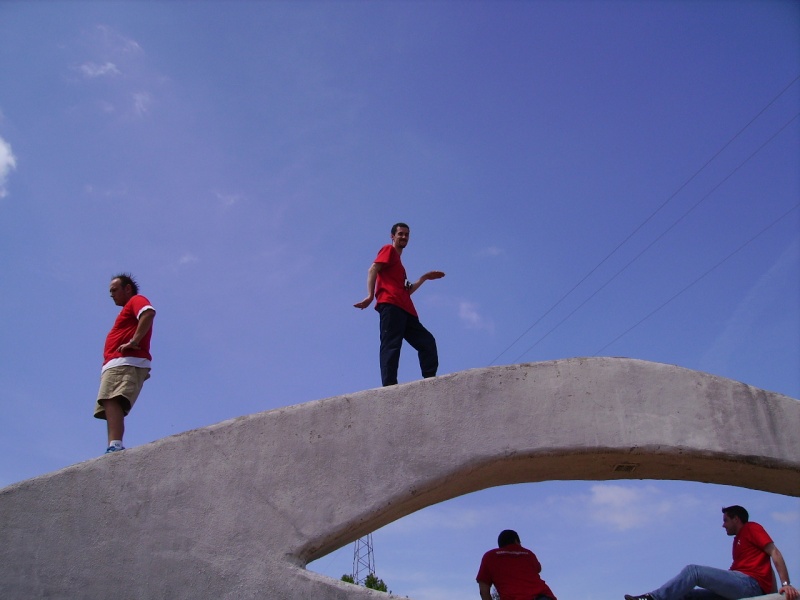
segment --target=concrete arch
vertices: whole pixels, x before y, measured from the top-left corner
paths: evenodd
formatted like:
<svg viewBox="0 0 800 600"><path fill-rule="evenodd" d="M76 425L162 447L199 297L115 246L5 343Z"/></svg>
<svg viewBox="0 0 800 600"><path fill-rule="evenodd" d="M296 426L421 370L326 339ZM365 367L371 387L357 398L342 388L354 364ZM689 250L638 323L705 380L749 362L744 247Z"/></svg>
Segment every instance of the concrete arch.
<svg viewBox="0 0 800 600"><path fill-rule="evenodd" d="M0 490L0 598L215 598L311 598L326 600L375 596L375 592L337 582L305 570L306 564L377 528L427 506L495 485L554 480L671 479L727 484L800 497L800 402L729 380L672 366L628 359L589 358L478 369L417 382L316 401L231 420L83 463ZM353 473L354 455L359 455L365 471Z"/></svg>

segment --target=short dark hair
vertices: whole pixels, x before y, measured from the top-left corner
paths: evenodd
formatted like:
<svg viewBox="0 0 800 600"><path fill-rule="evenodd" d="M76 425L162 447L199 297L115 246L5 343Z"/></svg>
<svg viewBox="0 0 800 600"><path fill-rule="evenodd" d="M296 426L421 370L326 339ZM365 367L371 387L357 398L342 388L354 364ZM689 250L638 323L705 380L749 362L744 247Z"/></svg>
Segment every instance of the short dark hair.
<svg viewBox="0 0 800 600"><path fill-rule="evenodd" d="M502 548L503 547L512 544L519 544L520 540L518 534L513 530L503 530L498 537L498 547Z"/></svg>
<svg viewBox="0 0 800 600"><path fill-rule="evenodd" d="M129 285L133 288L132 289L133 295L137 295L139 290L138 285L131 273L121 273L113 276L111 280L119 279L123 288Z"/></svg>
<svg viewBox="0 0 800 600"><path fill-rule="evenodd" d="M399 223L394 224L391 229L391 235L395 235L397 231L398 228L402 227L410 230L409 226L405 223L401 222L397 222Z"/></svg>
<svg viewBox="0 0 800 600"><path fill-rule="evenodd" d="M741 506L737 505L733 505L733 506L722 508L722 512L732 519L738 517L743 524L748 522L749 518L749 515L747 510Z"/></svg>

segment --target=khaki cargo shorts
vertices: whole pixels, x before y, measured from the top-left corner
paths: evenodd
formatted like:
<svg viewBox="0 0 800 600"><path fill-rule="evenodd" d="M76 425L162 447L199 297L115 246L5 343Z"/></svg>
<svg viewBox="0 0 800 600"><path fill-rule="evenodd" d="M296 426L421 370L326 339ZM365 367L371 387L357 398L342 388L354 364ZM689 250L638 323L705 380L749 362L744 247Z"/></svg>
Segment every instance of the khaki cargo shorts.
<svg viewBox="0 0 800 600"><path fill-rule="evenodd" d="M105 419L105 410L100 401L118 397L126 417L136 401L145 381L149 378L150 369L125 365L110 368L102 372L100 386L94 411L94 418Z"/></svg>

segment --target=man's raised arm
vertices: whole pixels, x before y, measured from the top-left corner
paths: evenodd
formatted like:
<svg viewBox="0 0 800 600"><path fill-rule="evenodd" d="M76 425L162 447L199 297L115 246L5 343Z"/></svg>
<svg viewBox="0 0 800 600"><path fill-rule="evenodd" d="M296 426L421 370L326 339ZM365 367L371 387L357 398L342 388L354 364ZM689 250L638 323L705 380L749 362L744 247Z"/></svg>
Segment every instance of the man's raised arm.
<svg viewBox="0 0 800 600"><path fill-rule="evenodd" d="M409 294L413 294L425 281L429 280L438 279L444 277L445 273L441 271L429 271L423 275L415 282L408 288Z"/></svg>

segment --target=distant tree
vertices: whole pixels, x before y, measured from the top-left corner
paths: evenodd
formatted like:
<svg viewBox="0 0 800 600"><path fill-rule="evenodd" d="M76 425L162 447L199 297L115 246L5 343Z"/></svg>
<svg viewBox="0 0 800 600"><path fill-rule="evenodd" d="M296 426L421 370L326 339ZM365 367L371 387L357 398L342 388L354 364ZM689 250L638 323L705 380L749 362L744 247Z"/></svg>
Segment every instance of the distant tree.
<svg viewBox="0 0 800 600"><path fill-rule="evenodd" d="M371 572L365 579L365 587L375 590L384 592L388 592L388 588L383 580L378 578Z"/></svg>
<svg viewBox="0 0 800 600"><path fill-rule="evenodd" d="M374 573L369 573L365 579L364 586L377 591L388 592L387 586L383 580L378 578ZM348 574L343 574L340 580L348 583L355 584L353 576Z"/></svg>

